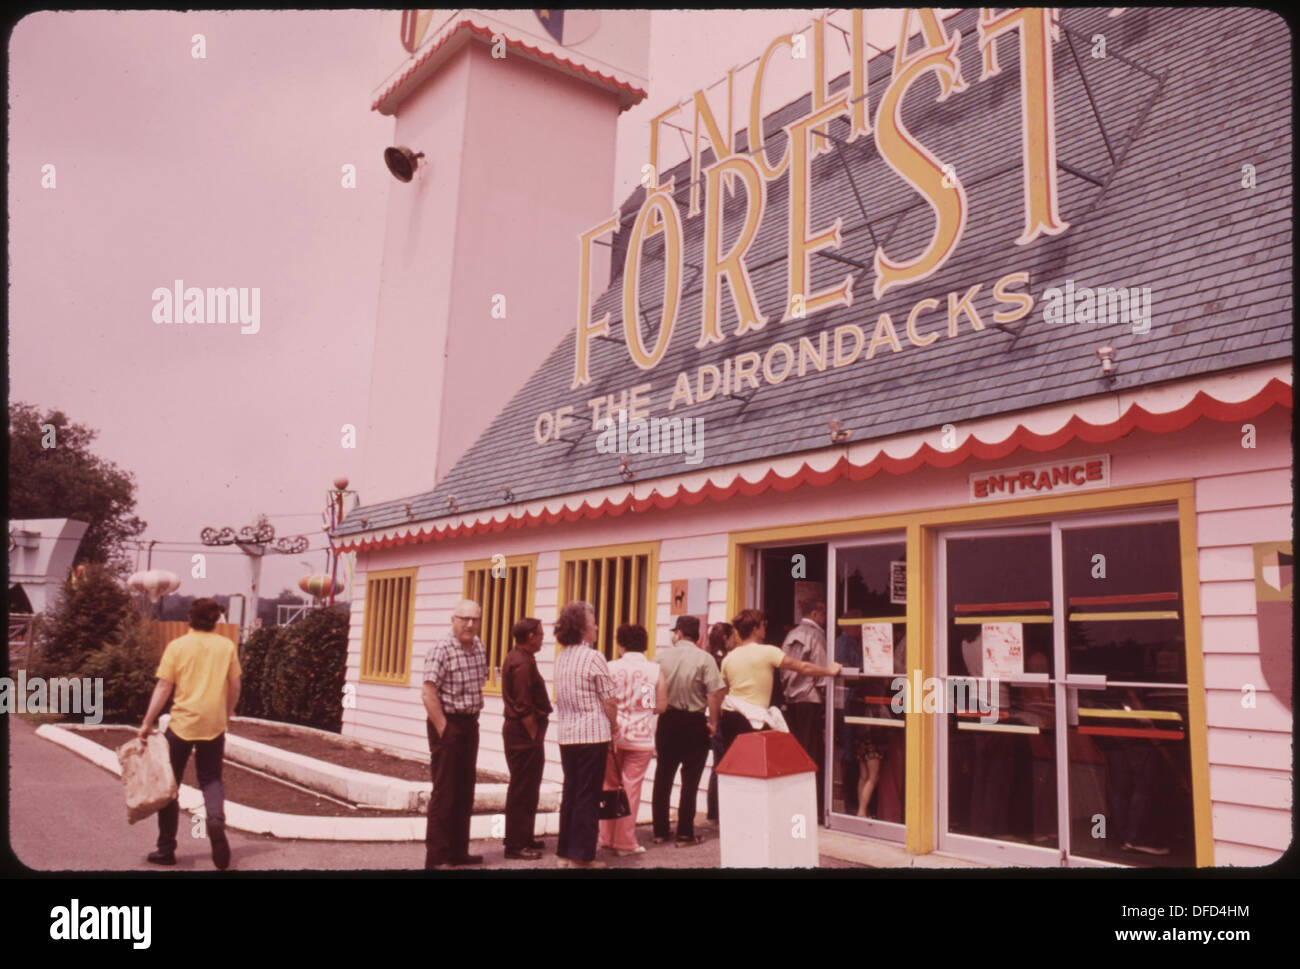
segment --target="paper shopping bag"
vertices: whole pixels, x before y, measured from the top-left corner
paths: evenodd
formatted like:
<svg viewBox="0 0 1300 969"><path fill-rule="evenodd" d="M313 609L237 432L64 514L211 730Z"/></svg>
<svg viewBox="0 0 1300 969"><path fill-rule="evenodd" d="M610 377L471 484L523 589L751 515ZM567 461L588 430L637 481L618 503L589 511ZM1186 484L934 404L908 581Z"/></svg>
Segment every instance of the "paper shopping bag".
<svg viewBox="0 0 1300 969"><path fill-rule="evenodd" d="M128 812L128 821L131 825L157 812L177 797L178 786L172 770L168 743L162 735L154 732L144 741L134 738L118 748L116 752L121 767Z"/></svg>

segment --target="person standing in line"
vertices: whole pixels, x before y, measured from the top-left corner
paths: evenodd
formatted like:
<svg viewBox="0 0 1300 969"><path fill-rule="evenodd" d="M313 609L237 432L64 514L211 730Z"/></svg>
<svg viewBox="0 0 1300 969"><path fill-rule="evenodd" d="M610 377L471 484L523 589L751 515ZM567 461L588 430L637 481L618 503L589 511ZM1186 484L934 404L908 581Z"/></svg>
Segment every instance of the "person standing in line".
<svg viewBox="0 0 1300 969"><path fill-rule="evenodd" d="M230 848L225 832L224 797L222 774L225 733L241 692L241 670L236 643L213 631L222 611L220 605L211 598L200 598L191 605L189 617L190 632L167 643L156 672L157 682L137 738L146 740L168 699L175 693L169 724L164 734L168 745L172 769L178 784L183 777L192 747L195 751L196 771L204 799L206 825L214 867L224 871L230 863ZM174 865L179 821L179 801L174 799L159 811L157 849L146 857L153 864Z"/></svg>
<svg viewBox="0 0 1300 969"><path fill-rule="evenodd" d="M483 863L483 856L468 854L471 817L473 808L479 733L479 714L483 707L482 687L489 673L486 652L477 634L482 614L479 604L466 598L453 609L451 633L432 645L426 654L421 698L426 709L433 789L429 805L426 835L426 870Z"/></svg>
<svg viewBox="0 0 1300 969"><path fill-rule="evenodd" d="M593 607L589 603L578 601L563 606L555 625L555 638L562 648L555 661L557 732L564 777L557 851L562 868L605 868L607 864L595 859L599 824L599 802L610 741L618 735L618 706L615 686L605 659L594 647L599 635Z"/></svg>
<svg viewBox="0 0 1300 969"><path fill-rule="evenodd" d="M710 736L710 747L712 754L712 766L706 801L706 821L716 824L718 820L718 777L717 770L725 750L719 725L721 700L726 694L726 686L723 682L717 716L712 716ZM719 622L710 627L708 635L708 653L714 659L719 671L726 656L739 642L732 625L726 622Z"/></svg>
<svg viewBox="0 0 1300 969"><path fill-rule="evenodd" d="M825 706L824 689L814 676L783 669L781 675L784 688L785 712L791 732L817 766L816 783L818 818L824 817ZM803 616L798 624L786 634L781 650L787 657L808 662L817 667L825 667L827 657L825 625L826 605L823 600L811 599L801 603Z"/></svg>
<svg viewBox="0 0 1300 969"><path fill-rule="evenodd" d="M501 677L503 705L503 745L510 776L505 805L505 858L510 859L536 860L541 858L544 844L535 838L535 823L544 764L544 741L552 706L535 658L543 643L543 630L540 620L528 617L517 621L512 630L514 646L503 662Z"/></svg>
<svg viewBox="0 0 1300 969"><path fill-rule="evenodd" d="M693 616L679 616L674 626L671 646L658 654L666 685L666 711L660 719L654 740L659 759L652 794L655 843L664 843L670 838L669 811L673 781L680 766L682 778L675 843L679 847L697 844L704 839L694 831L698 786L708 755L710 738L716 735L722 702L727 691L711 653L698 647L699 619Z"/></svg>
<svg viewBox="0 0 1300 969"><path fill-rule="evenodd" d="M618 707L618 723L617 738L607 762L604 791L624 789L629 803L630 815L617 819L601 819L599 823L599 844L622 856L644 853L646 849L637 842L635 829L645 774L655 751L656 716L666 710L668 698L660 665L647 660L645 655L648 645L647 631L641 625L623 624L615 633L620 657L608 665L617 691Z"/></svg>

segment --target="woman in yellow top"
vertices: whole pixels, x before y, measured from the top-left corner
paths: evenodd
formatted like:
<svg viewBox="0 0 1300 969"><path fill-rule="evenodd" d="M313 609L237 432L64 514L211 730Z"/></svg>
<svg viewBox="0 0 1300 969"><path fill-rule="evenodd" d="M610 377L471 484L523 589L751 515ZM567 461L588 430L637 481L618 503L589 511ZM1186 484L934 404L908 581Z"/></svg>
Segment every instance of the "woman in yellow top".
<svg viewBox="0 0 1300 969"><path fill-rule="evenodd" d="M775 670L782 669L810 676L838 676L842 665L834 661L826 668L787 656L780 647L764 643L766 632L765 613L756 609L745 609L731 621L741 641L726 657L722 665L722 675L729 688L728 699L758 710L766 710L770 703ZM757 731L752 718L732 708L723 711L719 724L724 752L739 734Z"/></svg>

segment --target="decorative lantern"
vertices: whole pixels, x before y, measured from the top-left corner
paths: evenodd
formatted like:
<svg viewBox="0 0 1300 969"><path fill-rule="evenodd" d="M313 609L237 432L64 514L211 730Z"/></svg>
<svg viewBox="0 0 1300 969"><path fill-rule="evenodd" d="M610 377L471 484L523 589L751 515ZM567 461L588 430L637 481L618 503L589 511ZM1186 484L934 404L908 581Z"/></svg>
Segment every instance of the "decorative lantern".
<svg viewBox="0 0 1300 969"><path fill-rule="evenodd" d="M340 592L344 587L342 582L333 578L329 575L321 573L303 576L298 583L301 590L317 599L321 599Z"/></svg>
<svg viewBox="0 0 1300 969"><path fill-rule="evenodd" d="M130 576L127 582L128 587L135 591L144 593L149 599L151 603L157 603L161 597L176 591L179 587L181 581L175 574L165 570L151 570L135 573Z"/></svg>

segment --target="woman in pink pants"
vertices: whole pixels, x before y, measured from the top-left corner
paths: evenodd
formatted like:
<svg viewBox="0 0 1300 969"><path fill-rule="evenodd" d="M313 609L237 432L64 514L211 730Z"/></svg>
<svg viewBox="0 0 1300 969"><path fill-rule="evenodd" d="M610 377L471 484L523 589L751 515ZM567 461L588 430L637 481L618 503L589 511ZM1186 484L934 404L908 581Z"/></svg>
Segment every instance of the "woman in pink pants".
<svg viewBox="0 0 1300 969"><path fill-rule="evenodd" d="M642 853L646 850L636 842L635 828L643 781L654 752L654 743L657 715L667 709L667 689L659 665L648 661L645 656L648 640L646 629L638 625L624 624L615 632L619 658L608 665L617 691L619 730L607 762L604 790L617 790L621 783L632 811L626 818L600 821L599 844L623 856Z"/></svg>

